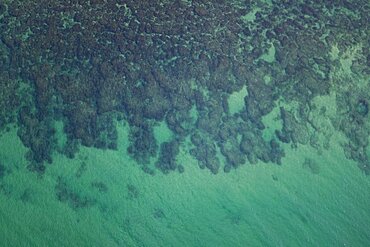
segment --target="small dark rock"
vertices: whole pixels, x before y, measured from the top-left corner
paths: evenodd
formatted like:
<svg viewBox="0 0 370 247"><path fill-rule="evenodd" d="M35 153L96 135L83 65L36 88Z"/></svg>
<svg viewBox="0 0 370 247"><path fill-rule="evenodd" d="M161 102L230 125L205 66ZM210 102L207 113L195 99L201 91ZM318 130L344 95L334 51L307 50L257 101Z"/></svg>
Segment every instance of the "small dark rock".
<svg viewBox="0 0 370 247"><path fill-rule="evenodd" d="M319 174L320 172L320 167L317 162L312 159L308 158L305 158L304 163L303 161L302 167L309 170L312 174Z"/></svg>
<svg viewBox="0 0 370 247"><path fill-rule="evenodd" d="M153 216L155 219L161 219L166 217L166 216L163 210L159 208L155 208L157 209L154 209Z"/></svg>
<svg viewBox="0 0 370 247"><path fill-rule="evenodd" d="M91 185L92 187L97 189L98 191L102 193L106 193L108 191L108 187L102 182L92 182Z"/></svg>
<svg viewBox="0 0 370 247"><path fill-rule="evenodd" d="M178 165L177 170L178 168L179 173L183 173L185 170L183 165Z"/></svg>
<svg viewBox="0 0 370 247"><path fill-rule="evenodd" d="M356 106L356 109L357 113L361 115L362 116L366 116L368 114L369 110L368 102L366 100L362 99L360 100L359 100Z"/></svg>
<svg viewBox="0 0 370 247"><path fill-rule="evenodd" d="M129 199L134 199L138 198L139 194L139 191L137 187L131 184L128 184L127 187L127 191Z"/></svg>
<svg viewBox="0 0 370 247"><path fill-rule="evenodd" d="M228 164L224 166L224 171L225 173L229 173L231 170L232 166Z"/></svg>

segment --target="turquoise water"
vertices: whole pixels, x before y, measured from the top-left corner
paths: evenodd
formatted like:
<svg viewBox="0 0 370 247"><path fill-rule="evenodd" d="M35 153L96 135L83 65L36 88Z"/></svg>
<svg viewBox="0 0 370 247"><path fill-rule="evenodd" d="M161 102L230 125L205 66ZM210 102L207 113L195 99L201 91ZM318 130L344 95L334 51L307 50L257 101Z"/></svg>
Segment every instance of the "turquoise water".
<svg viewBox="0 0 370 247"><path fill-rule="evenodd" d="M36 1L0 0L0 247L47 246L187 247L302 246L370 246L370 115L369 111L370 97L368 1L344 1L337 3L298 1L84 1L77 3L50 1L46 4Z"/></svg>
<svg viewBox="0 0 370 247"><path fill-rule="evenodd" d="M200 171L195 161L184 152L179 155L178 159L186 164L186 173L168 176L159 174L153 176L147 175L125 155L127 127L119 127L120 146L118 151L103 151L90 148L82 148L76 159L72 160L57 155L53 162L41 179L37 174L30 173L24 166L25 161L22 154L26 151L16 136L14 129L1 137L1 159L10 172L1 181L2 194L0 198L1 238L4 246L220 246L367 246L370 240L369 230L370 180L357 167L355 163L346 159L338 144L340 137L332 142L332 147L320 155L313 148L303 147L288 152L282 167L264 164L242 167L236 172L214 176L204 169ZM62 177L67 190L96 202L86 208L73 208L73 202L60 203L55 196L55 185L58 177ZM319 174L314 173L310 168L302 165L307 156L318 164ZM100 190L90 185L94 182L106 184L107 190Z"/></svg>

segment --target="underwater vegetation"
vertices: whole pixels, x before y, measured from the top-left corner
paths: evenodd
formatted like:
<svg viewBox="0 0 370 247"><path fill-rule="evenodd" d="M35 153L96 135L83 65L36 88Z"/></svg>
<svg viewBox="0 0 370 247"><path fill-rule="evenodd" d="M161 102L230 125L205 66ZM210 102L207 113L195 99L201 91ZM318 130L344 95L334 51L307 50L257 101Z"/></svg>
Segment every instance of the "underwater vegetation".
<svg viewBox="0 0 370 247"><path fill-rule="evenodd" d="M330 120L334 129L341 131L348 138L343 147L348 158L355 160L366 174L370 174L370 162L366 151L368 147L370 85L357 85L357 78L369 78L369 68L368 1L272 1L273 5L265 5L258 1L125 1L124 6L111 1L84 1L77 3L61 1L12 1L0 2L0 128L2 133L10 123L16 125L19 137L28 150L29 170L42 174L52 160L52 152L59 152L73 159L81 146L115 150L119 141L115 121L125 121L130 127L128 154L149 174L159 171L168 174L174 171L186 172L186 165L177 163L176 157L187 142L187 150L198 162L200 167L216 174L221 170L228 172L245 164L266 163L283 164L284 155L283 145L290 144L293 148L299 145L310 145L318 149L323 148L318 140L328 136L327 130L317 124L315 98L336 94L336 114ZM75 208L95 203L88 198L80 198L60 180L56 188L59 200L68 202ZM350 68L358 77L339 77L336 73L340 66L339 58L333 55L333 47L339 50L339 57L355 47L356 56L352 57ZM263 119L275 109L279 109L282 128L267 138L263 135L266 129ZM232 114L228 100L231 95L240 91L244 86L247 90L243 108ZM164 121L173 134L173 139L160 143L155 137L152 127ZM58 143L55 122L62 122L67 141L61 147ZM318 174L316 166L307 161L305 166ZM102 192L107 189L97 182L91 185ZM327 117L323 107L321 118ZM296 108L285 107L292 102ZM253 12L253 19L245 18ZM133 198L138 193L130 192ZM154 160L154 167L149 165Z"/></svg>

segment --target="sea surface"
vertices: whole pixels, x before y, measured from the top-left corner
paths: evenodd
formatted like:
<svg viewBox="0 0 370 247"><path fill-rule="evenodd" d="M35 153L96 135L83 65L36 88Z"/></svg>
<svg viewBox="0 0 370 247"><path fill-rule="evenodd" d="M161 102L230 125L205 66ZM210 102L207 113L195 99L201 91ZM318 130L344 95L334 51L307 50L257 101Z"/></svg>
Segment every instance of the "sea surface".
<svg viewBox="0 0 370 247"><path fill-rule="evenodd" d="M8 246L367 246L370 242L370 180L353 161L346 159L339 145L342 139L339 134L332 138L331 147L320 154L311 147L288 148L282 166L259 163L255 165L246 165L228 174L222 173L215 175L206 170L200 170L195 160L185 152L181 152L178 158L180 162L186 164L186 173L165 175L159 173L154 176L145 174L126 154L128 126L119 125L119 147L117 151L105 151L83 147L74 160L56 154L53 163L48 167L42 178L26 169L24 155L26 149L17 137L16 129L12 129L0 138L0 155L2 162L12 172L1 178L0 212L1 246ZM56 198L56 183L62 176L64 188L94 202L91 207L74 209L71 202L61 203ZM314 168L303 164L306 157L315 161ZM165 138L169 134L160 129L156 134Z"/></svg>
<svg viewBox="0 0 370 247"><path fill-rule="evenodd" d="M370 247L370 123L369 30L363 15L369 5L360 8L354 1L342 1L329 10L322 4L320 11L302 3L294 7L292 1L235 1L229 7L227 0L202 6L208 1L178 1L192 18L215 20L197 25L182 16L167 21L168 16L159 16L170 26L136 27L139 22L131 19L147 17L133 1L108 7L127 15L127 23L109 26L110 21L92 22L88 19L99 14L106 17L104 4L82 6L71 2L71 11L52 0L38 16L24 17L25 13L38 12L39 4L35 1L25 1L25 8L15 0L0 1L0 97L0 247L127 247L341 247ZM193 34L179 32L185 38L183 50L177 54L170 38L178 19L190 25L186 32L199 28L213 33L205 35L200 31ZM170 1L152 1L158 4L148 10L156 14L155 7L172 14ZM240 8L235 14L245 13L236 27L221 18L233 18L233 8ZM243 125L253 137L244 154L239 150L245 136ZM121 28L144 29L146 33L116 35ZM96 38L82 43L83 34L74 36L76 30ZM124 69L113 63L111 56L121 58ZM243 162L235 161L228 151L241 155ZM54 19L47 14L58 12L60 7L64 14ZM266 24L265 16L274 17L275 11L279 17ZM321 33L320 37L306 36L308 32ZM144 47L154 54L155 60L145 53ZM231 134L220 133L225 124ZM145 44L143 36L154 40ZM160 47L149 49L156 41ZM278 26L272 32L269 24ZM102 34L99 24L108 32ZM216 120L221 124L211 129ZM59 38L61 48L55 48ZM150 107L158 103L159 110ZM159 41L162 37L169 43ZM233 53L221 55L217 52Z"/></svg>

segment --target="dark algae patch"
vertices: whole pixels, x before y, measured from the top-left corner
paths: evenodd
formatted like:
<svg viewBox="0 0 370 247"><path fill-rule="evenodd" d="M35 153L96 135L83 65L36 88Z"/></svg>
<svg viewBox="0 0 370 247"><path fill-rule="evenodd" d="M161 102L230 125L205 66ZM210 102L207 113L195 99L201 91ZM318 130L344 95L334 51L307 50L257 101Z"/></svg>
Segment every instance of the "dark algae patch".
<svg viewBox="0 0 370 247"><path fill-rule="evenodd" d="M108 188L107 185L102 182L98 181L93 181L95 182L91 182L91 187L95 189L99 192L101 193L105 193L108 192Z"/></svg>
<svg viewBox="0 0 370 247"><path fill-rule="evenodd" d="M76 210L82 208L87 208L92 206L96 204L96 199L92 198L89 196L84 194L82 190L77 189L70 185L61 177L59 177L55 186L55 194L57 198L58 201L65 203L67 203L71 208Z"/></svg>
<svg viewBox="0 0 370 247"><path fill-rule="evenodd" d="M305 159L302 165L303 168L308 170L313 174L319 174L320 172L320 167L318 163L314 160L309 158L305 158Z"/></svg>

